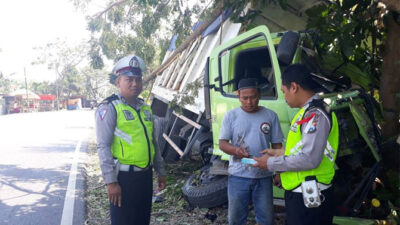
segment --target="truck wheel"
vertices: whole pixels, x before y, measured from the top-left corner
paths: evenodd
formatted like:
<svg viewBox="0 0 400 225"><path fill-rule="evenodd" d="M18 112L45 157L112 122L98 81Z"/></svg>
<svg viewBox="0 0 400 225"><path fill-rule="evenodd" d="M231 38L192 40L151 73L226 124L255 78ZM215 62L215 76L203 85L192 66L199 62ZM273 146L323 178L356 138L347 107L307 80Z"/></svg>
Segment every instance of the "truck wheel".
<svg viewBox="0 0 400 225"><path fill-rule="evenodd" d="M202 169L200 174L194 174L189 177L182 188L182 190L185 200L193 207L206 208L210 208L222 205L228 201L227 192L227 187L228 177L224 175L213 175L208 172L210 171L209 164Z"/></svg>

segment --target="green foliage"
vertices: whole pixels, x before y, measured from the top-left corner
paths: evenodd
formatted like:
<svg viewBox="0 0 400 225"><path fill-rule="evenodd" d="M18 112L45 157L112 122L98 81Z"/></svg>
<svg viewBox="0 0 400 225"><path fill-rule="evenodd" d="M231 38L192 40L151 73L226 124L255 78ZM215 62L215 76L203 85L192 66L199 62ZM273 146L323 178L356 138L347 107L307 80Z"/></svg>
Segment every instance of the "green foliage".
<svg viewBox="0 0 400 225"><path fill-rule="evenodd" d="M98 31L100 31L103 26L103 20L100 18L96 18L91 20L88 22L88 29L93 32Z"/></svg>
<svg viewBox="0 0 400 225"><path fill-rule="evenodd" d="M107 3L109 7L95 15L90 16L88 20L88 28L92 32L91 49L89 53L91 61L91 67L99 69L104 67L103 57L116 61L123 56L134 53L142 57L145 61L149 68L156 67L162 59L168 46L165 41L170 39L172 34L180 34L176 44L180 44L191 32L191 27L193 23L193 19L201 12L200 7L197 3L194 7L189 7L187 2L183 2L179 0L162 1L150 0L128 0L124 1L112 0ZM74 5L84 10L89 10L91 0L74 0Z"/></svg>
<svg viewBox="0 0 400 225"><path fill-rule="evenodd" d="M107 75L109 74L105 71L91 68L92 67L85 67L80 69L79 73L82 78L81 94L86 96L90 99L98 100L99 101L112 94L115 90L110 84L109 86Z"/></svg>
<svg viewBox="0 0 400 225"><path fill-rule="evenodd" d="M336 0L331 3L316 5L305 12L309 18L308 28L318 30L318 43L317 47L321 56L324 60L327 58L336 58L338 62L330 65L339 68L342 63L344 66L349 65L359 71L358 75L352 76L346 73L354 82L367 89L377 88L378 80L381 72L382 62L383 40L385 36L385 31L382 25L383 17L386 13L380 9L377 1L371 0L350 0Z"/></svg>
<svg viewBox="0 0 400 225"><path fill-rule="evenodd" d="M186 8L183 14L174 20L174 25L173 29L179 36L177 40L176 41L176 46L178 46L184 41L186 37L190 35L191 31L192 22L191 20L192 12L187 8Z"/></svg>
<svg viewBox="0 0 400 225"><path fill-rule="evenodd" d="M11 76L7 76L0 71L0 93L3 94L7 94L11 92L12 91L11 87L16 85L16 83L12 78L11 80Z"/></svg>
<svg viewBox="0 0 400 225"><path fill-rule="evenodd" d="M56 94L56 89L55 85L47 81L42 81L44 82L32 82L28 85L34 93L39 94Z"/></svg>
<svg viewBox="0 0 400 225"><path fill-rule="evenodd" d="M168 49L170 43L170 39L168 38L164 38L166 39L160 39L159 42L159 47L160 45L159 49L160 53L159 51L159 61L161 62L165 55Z"/></svg>
<svg viewBox="0 0 400 225"><path fill-rule="evenodd" d="M253 10L259 8L263 8L269 4L279 4L283 9L284 7L285 9L287 0L234 0L216 0L217 3L222 2L224 3L225 8L228 8L232 10L232 14L230 16L231 20L237 23L241 23L245 22L250 21L260 14L262 12L259 10ZM248 3L252 3L254 9L251 9L245 14L244 15L243 10Z"/></svg>
<svg viewBox="0 0 400 225"><path fill-rule="evenodd" d="M36 49L41 51L41 55L32 63L33 65L38 64L46 64L48 68L54 71L56 75L56 79L55 83L56 89L56 94L60 97L58 98L62 100L72 95L79 95L81 88L82 82L79 76L77 66L81 63L85 56L87 47L85 43L77 46L70 46L64 41L58 39L54 42L48 44L42 47Z"/></svg>
<svg viewBox="0 0 400 225"><path fill-rule="evenodd" d="M139 96L141 98L145 100L148 105L150 102L147 102L148 99L150 95L150 91L146 89L147 90L143 90Z"/></svg>
<svg viewBox="0 0 400 225"><path fill-rule="evenodd" d="M180 109L187 105L191 105L195 104L195 100L199 93L198 93L203 84L201 79L200 78L190 83L187 83L185 87L182 92L177 92L179 93L174 94L173 100L169 103L172 108L176 107L179 108L175 111L180 111Z"/></svg>
<svg viewBox="0 0 400 225"><path fill-rule="evenodd" d="M48 83L44 82L40 83L32 83L32 87L36 92L44 94L49 94L49 93L58 95L61 100L66 99L71 96L85 96L90 99L100 100L110 93L110 89L107 83L107 73L103 71L86 67L80 67L81 63L87 55L88 51L92 60L90 65L94 68L98 68L103 67L104 63L99 55L100 48L91 48L91 52L85 42L77 46L68 46L65 41L57 40L42 47L37 48L40 52L40 56L31 64L44 64L48 66L48 68L54 71L56 79L54 83Z"/></svg>
<svg viewBox="0 0 400 225"><path fill-rule="evenodd" d="M93 47L89 52L89 56L91 60L90 63L91 67L95 69L100 69L104 67L104 62L101 56L100 55L100 49L95 47Z"/></svg>

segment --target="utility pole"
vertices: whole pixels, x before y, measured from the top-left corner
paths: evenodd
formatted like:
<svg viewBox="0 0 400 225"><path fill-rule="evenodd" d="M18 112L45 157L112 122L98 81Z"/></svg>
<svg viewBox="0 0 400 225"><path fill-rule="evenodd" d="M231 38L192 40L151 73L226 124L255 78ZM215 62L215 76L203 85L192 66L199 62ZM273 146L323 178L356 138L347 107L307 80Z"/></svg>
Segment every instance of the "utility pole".
<svg viewBox="0 0 400 225"><path fill-rule="evenodd" d="M57 106L57 110L58 112L60 108L59 104L60 106L59 95L59 90L58 79L57 70L56 73L56 78L55 82L56 86L56 94Z"/></svg>
<svg viewBox="0 0 400 225"><path fill-rule="evenodd" d="M26 94L26 105L28 111L29 108L29 98L28 91L27 80L26 71L26 67L24 67L25 84Z"/></svg>

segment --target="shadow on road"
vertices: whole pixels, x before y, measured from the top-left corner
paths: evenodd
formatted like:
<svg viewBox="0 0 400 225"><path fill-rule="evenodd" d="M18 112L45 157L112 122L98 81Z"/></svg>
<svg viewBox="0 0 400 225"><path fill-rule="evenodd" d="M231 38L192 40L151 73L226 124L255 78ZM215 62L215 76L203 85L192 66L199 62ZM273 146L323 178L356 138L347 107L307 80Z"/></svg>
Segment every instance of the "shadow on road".
<svg viewBox="0 0 400 225"><path fill-rule="evenodd" d="M55 224L59 224L61 218L68 179L70 165L66 165L53 169L44 169L24 168L13 165L0 165L0 224L16 224L20 225L27 224L47 224L51 225ZM77 183L84 183L83 176L77 176ZM81 195L77 191L75 195Z"/></svg>

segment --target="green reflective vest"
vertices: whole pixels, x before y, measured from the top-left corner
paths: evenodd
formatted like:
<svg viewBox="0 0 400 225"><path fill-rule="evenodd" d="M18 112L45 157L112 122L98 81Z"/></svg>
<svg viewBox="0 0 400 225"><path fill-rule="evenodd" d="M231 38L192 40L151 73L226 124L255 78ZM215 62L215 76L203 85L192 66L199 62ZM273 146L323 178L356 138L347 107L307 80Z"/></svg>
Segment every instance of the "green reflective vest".
<svg viewBox="0 0 400 225"><path fill-rule="evenodd" d="M154 148L152 135L153 129L152 115L151 108L146 105L142 105L139 111L137 111L127 104L126 105L120 99L112 101L117 114L116 127L114 133L114 138L111 146L111 150L113 157L118 159L121 164L135 165L142 168L145 168L153 162L155 152Z"/></svg>
<svg viewBox="0 0 400 225"><path fill-rule="evenodd" d="M318 182L325 184L330 184L332 180L335 173L334 166L338 148L339 138L339 130L336 116L332 111L332 127L328 138L326 147L324 151L324 155L320 164L317 168L311 170L301 171L285 172L281 173L281 181L282 185L285 190L291 190L297 187L304 181L306 176L316 176ZM302 140L301 126L296 123L302 119L305 112L305 108L302 108L296 115L292 121L290 130L288 135L285 152L285 156L293 155L300 151L303 145Z"/></svg>

